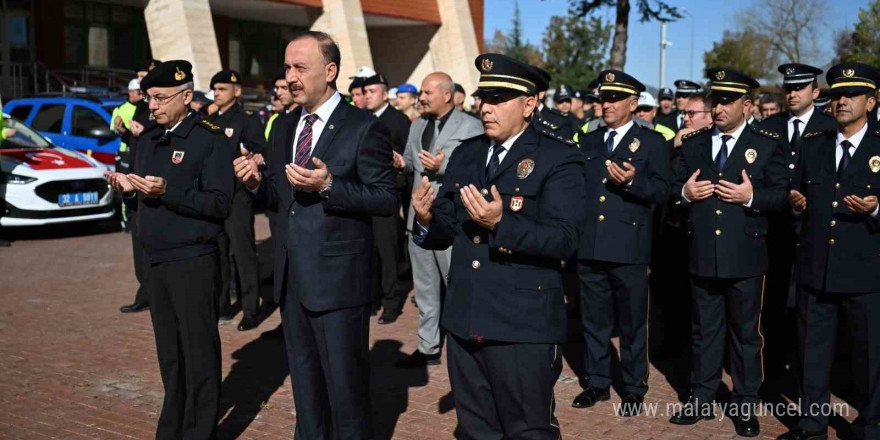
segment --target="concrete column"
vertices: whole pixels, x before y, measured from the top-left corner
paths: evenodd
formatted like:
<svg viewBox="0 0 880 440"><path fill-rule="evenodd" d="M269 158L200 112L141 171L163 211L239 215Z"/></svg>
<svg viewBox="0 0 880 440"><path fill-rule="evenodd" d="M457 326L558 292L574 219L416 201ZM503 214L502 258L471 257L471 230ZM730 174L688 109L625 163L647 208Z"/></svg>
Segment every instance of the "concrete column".
<svg viewBox="0 0 880 440"><path fill-rule="evenodd" d="M430 50L426 57L432 60L423 59L418 68L413 72L413 76L422 75L417 78L411 78L417 85L425 75L424 69L430 65L436 70L446 72L470 94L475 90L479 75L473 63L475 58L479 55L478 44L468 0L437 0L442 23L439 29L429 44Z"/></svg>
<svg viewBox="0 0 880 440"><path fill-rule="evenodd" d="M194 88L207 91L212 76L222 68L210 7L209 0L150 0L144 12L153 57L163 61L178 59L189 60L193 64Z"/></svg>
<svg viewBox="0 0 880 440"><path fill-rule="evenodd" d="M351 81L349 77L353 76L357 69L364 65L373 67L373 61L360 0L323 0L323 10L316 10L316 17L309 17L312 23L311 30L324 32L330 35L338 44L341 54L341 67L337 82L340 91L346 94Z"/></svg>

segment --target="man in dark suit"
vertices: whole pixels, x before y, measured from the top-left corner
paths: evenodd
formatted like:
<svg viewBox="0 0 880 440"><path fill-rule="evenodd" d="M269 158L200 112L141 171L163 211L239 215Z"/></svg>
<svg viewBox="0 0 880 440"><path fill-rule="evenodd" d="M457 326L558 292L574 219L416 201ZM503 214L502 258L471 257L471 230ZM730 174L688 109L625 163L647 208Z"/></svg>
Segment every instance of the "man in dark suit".
<svg viewBox="0 0 880 440"><path fill-rule="evenodd" d="M392 168L392 150L387 127L370 114L345 103L335 87L341 55L338 47L328 34L306 30L294 37L285 51L286 76L295 102L300 106L299 119L288 126L286 136L276 136L267 172L260 173L254 160L245 156L235 160L236 175L268 208L280 213L280 224L274 268L275 279L274 296L280 306L297 413L296 439L370 439L369 354L369 273L372 239L372 216L392 216L397 205Z"/></svg>
<svg viewBox="0 0 880 440"><path fill-rule="evenodd" d="M258 326L260 285L258 264L256 252L253 205L242 184L237 182L230 214L224 225L224 234L220 236L221 261L223 285L219 303L221 321L229 321L235 316L230 306L230 295L232 274L236 272L240 287L238 295L243 313L242 319L238 326L239 331L250 330ZM241 79L237 71L231 70L224 70L217 73L212 77L210 86L214 93L214 102L218 107L218 111L205 119L222 128L228 140L233 157L250 154L262 156L267 149L265 136L256 116L245 110L239 101L241 94Z"/></svg>
<svg viewBox="0 0 880 440"><path fill-rule="evenodd" d="M785 209L769 216L768 242L769 268L767 275L762 319L766 352L765 363L767 379L788 377L788 355L793 354L796 343L795 321L793 312L795 283L792 271L797 238L797 224L790 211ZM762 130L779 133L790 176L794 175L802 150L801 141L807 134L835 129L836 123L830 115L816 110L813 102L819 93L816 76L824 72L820 69L802 64L791 63L780 65L777 70L783 75L783 86L785 90L789 111L779 113L757 123Z"/></svg>
<svg viewBox="0 0 880 440"><path fill-rule="evenodd" d="M393 216L389 217L378 216L373 218L373 254L371 272L371 294L373 311L378 311L381 304L382 314L378 320L378 324L389 324L395 322L402 309L406 295L412 284L400 281L400 272L408 272L408 270L400 270L399 262L404 261L408 267L408 258L405 258L403 243L405 239L404 219L400 216L400 202ZM389 128L393 151L400 155L404 152L411 123L407 117L388 104L388 83L383 75L377 74L364 80L363 88L365 108L373 114ZM410 188L407 184L408 180L404 174L396 173L396 187L400 201L405 201L408 208Z"/></svg>
<svg viewBox="0 0 880 440"><path fill-rule="evenodd" d="M621 416L635 416L641 412L649 372L647 319L649 311L648 267L651 253L652 219L652 206L666 201L673 181L669 164L669 148L661 134L635 124L632 115L637 106L639 95L646 87L627 73L608 69L599 74L599 94L602 101L604 127L584 135L580 142L585 161L587 180L586 217L577 255L581 298L580 305L586 345L586 379L588 386L571 404L578 408L589 408L601 401L608 400L612 378L609 351L616 316L620 325L621 345L620 354L624 385Z"/></svg>
<svg viewBox="0 0 880 440"><path fill-rule="evenodd" d="M424 176L413 195L415 242L425 249L441 250L453 247L448 291L441 325L449 332L448 347L449 374L459 425L459 437L468 439L555 440L561 438L554 412L553 388L562 369L561 345L566 339L561 260L575 252L579 228L583 217L584 179L582 160L574 143L535 128L529 121L536 105L536 86L544 80L531 66L501 54L483 54L474 61L481 74L477 89L483 99L480 110L486 134L465 140L452 154L437 196L428 176Z"/></svg>
<svg viewBox="0 0 880 440"><path fill-rule="evenodd" d="M694 297L692 395L682 410L675 413L670 420L673 424L690 425L713 417L711 404L721 382L726 333L733 388L731 418L738 436L759 436L760 428L756 415L758 392L763 380L761 321L764 276L768 267L767 244L767 214L784 206L788 181L786 164L778 134L768 132L746 123L744 109L752 91L759 88L757 81L734 69L716 68L708 71L711 82L709 89L714 111L714 127L701 129L685 136L674 194L679 196L685 215L685 228L688 234L692 293Z"/></svg>
<svg viewBox="0 0 880 440"><path fill-rule="evenodd" d="M856 438L880 440L880 355L880 277L876 274L880 263L880 219L878 215L878 197L880 193L880 131L872 129L867 114L876 104L875 92L880 77L871 66L858 63L841 63L830 68L825 78L831 86L837 129L804 135L801 164L793 182L789 200L794 212L802 220L797 257L797 279L799 286L797 301L799 344L802 375L800 379L801 417L796 427L781 436L777 440L818 440L827 438L831 370L839 326L848 327L853 351L850 359L858 416L853 423Z"/></svg>

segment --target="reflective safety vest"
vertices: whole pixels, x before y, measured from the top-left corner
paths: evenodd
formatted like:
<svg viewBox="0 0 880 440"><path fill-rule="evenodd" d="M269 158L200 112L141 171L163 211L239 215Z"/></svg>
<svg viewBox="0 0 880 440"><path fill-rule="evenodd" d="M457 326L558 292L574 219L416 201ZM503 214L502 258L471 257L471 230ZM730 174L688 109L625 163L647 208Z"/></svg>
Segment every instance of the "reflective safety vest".
<svg viewBox="0 0 880 440"><path fill-rule="evenodd" d="M123 124L126 128L130 128L130 122L134 115L136 109L136 105L128 101L114 109L111 116L110 125L111 130L115 130L115 120L118 115L122 120ZM129 149L125 142L120 142L119 152L125 152Z"/></svg>

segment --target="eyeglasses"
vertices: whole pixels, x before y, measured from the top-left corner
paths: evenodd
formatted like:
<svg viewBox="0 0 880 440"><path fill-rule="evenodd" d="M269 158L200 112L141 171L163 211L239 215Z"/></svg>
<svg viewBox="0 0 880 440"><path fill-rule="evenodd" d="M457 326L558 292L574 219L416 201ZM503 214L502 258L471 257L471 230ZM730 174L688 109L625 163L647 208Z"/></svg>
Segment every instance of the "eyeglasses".
<svg viewBox="0 0 880 440"><path fill-rule="evenodd" d="M702 111L687 111L683 112L684 115L690 118L692 118L698 114L701 113L709 113L712 111L710 110L704 110Z"/></svg>
<svg viewBox="0 0 880 440"><path fill-rule="evenodd" d="M178 92L172 95L166 97L164 96L154 96L144 95L144 101L149 104L151 101L155 101L157 104L162 105L166 104L178 95L186 91L186 89Z"/></svg>

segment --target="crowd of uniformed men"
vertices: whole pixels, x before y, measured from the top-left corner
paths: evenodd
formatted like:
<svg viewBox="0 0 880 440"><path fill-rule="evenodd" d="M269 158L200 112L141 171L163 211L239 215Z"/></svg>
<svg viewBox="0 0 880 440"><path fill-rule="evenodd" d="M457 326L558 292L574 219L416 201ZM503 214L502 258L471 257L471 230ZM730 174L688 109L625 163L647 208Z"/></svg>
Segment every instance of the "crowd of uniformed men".
<svg viewBox="0 0 880 440"><path fill-rule="evenodd" d="M798 381L802 416L782 440L826 439L831 368L839 324L847 330L858 417L853 426L866 439L880 439L880 319L880 226L877 197L880 186L880 136L875 95L880 75L869 65L843 62L824 71L801 63L780 65L787 111L771 96L758 97L759 83L741 72L723 67L708 68L706 85L683 79L659 91L659 104L640 81L619 70L602 70L586 91L557 85L552 110L544 102L552 78L546 71L499 54L481 54L474 62L480 76L472 113L464 112L465 91L443 72L431 73L419 85L404 84L392 90L383 74L361 67L345 97L336 89L341 54L329 35L308 31L293 37L284 54L285 71L273 80L271 114L250 114L240 103L242 78L233 70L217 72L207 95L194 92L190 62L151 60L130 87L130 102L114 123L126 143L109 183L124 194L141 290L126 311L151 310L165 395L156 438L215 439L221 376L217 319L232 319L231 291L236 291L243 314L238 330L254 329L260 323L260 275L254 238L254 208L268 211L274 243L274 296L263 301L279 304L296 406L296 439L369 439L369 321L380 309L379 324L394 323L413 287L419 315L418 350L396 363L401 368L439 364L444 333L460 439L559 439L553 390L561 370L568 322L581 330L585 342L583 391L571 404L586 409L609 399L613 379L611 337L619 334L621 416L639 415L648 389L650 309L652 302L679 313L663 315L664 348L692 352L689 398L669 422L687 426L715 416L713 404L725 364L734 381L728 415L738 435L758 436L759 389L765 381L794 376ZM824 73L830 90L818 90L818 77Z"/></svg>

